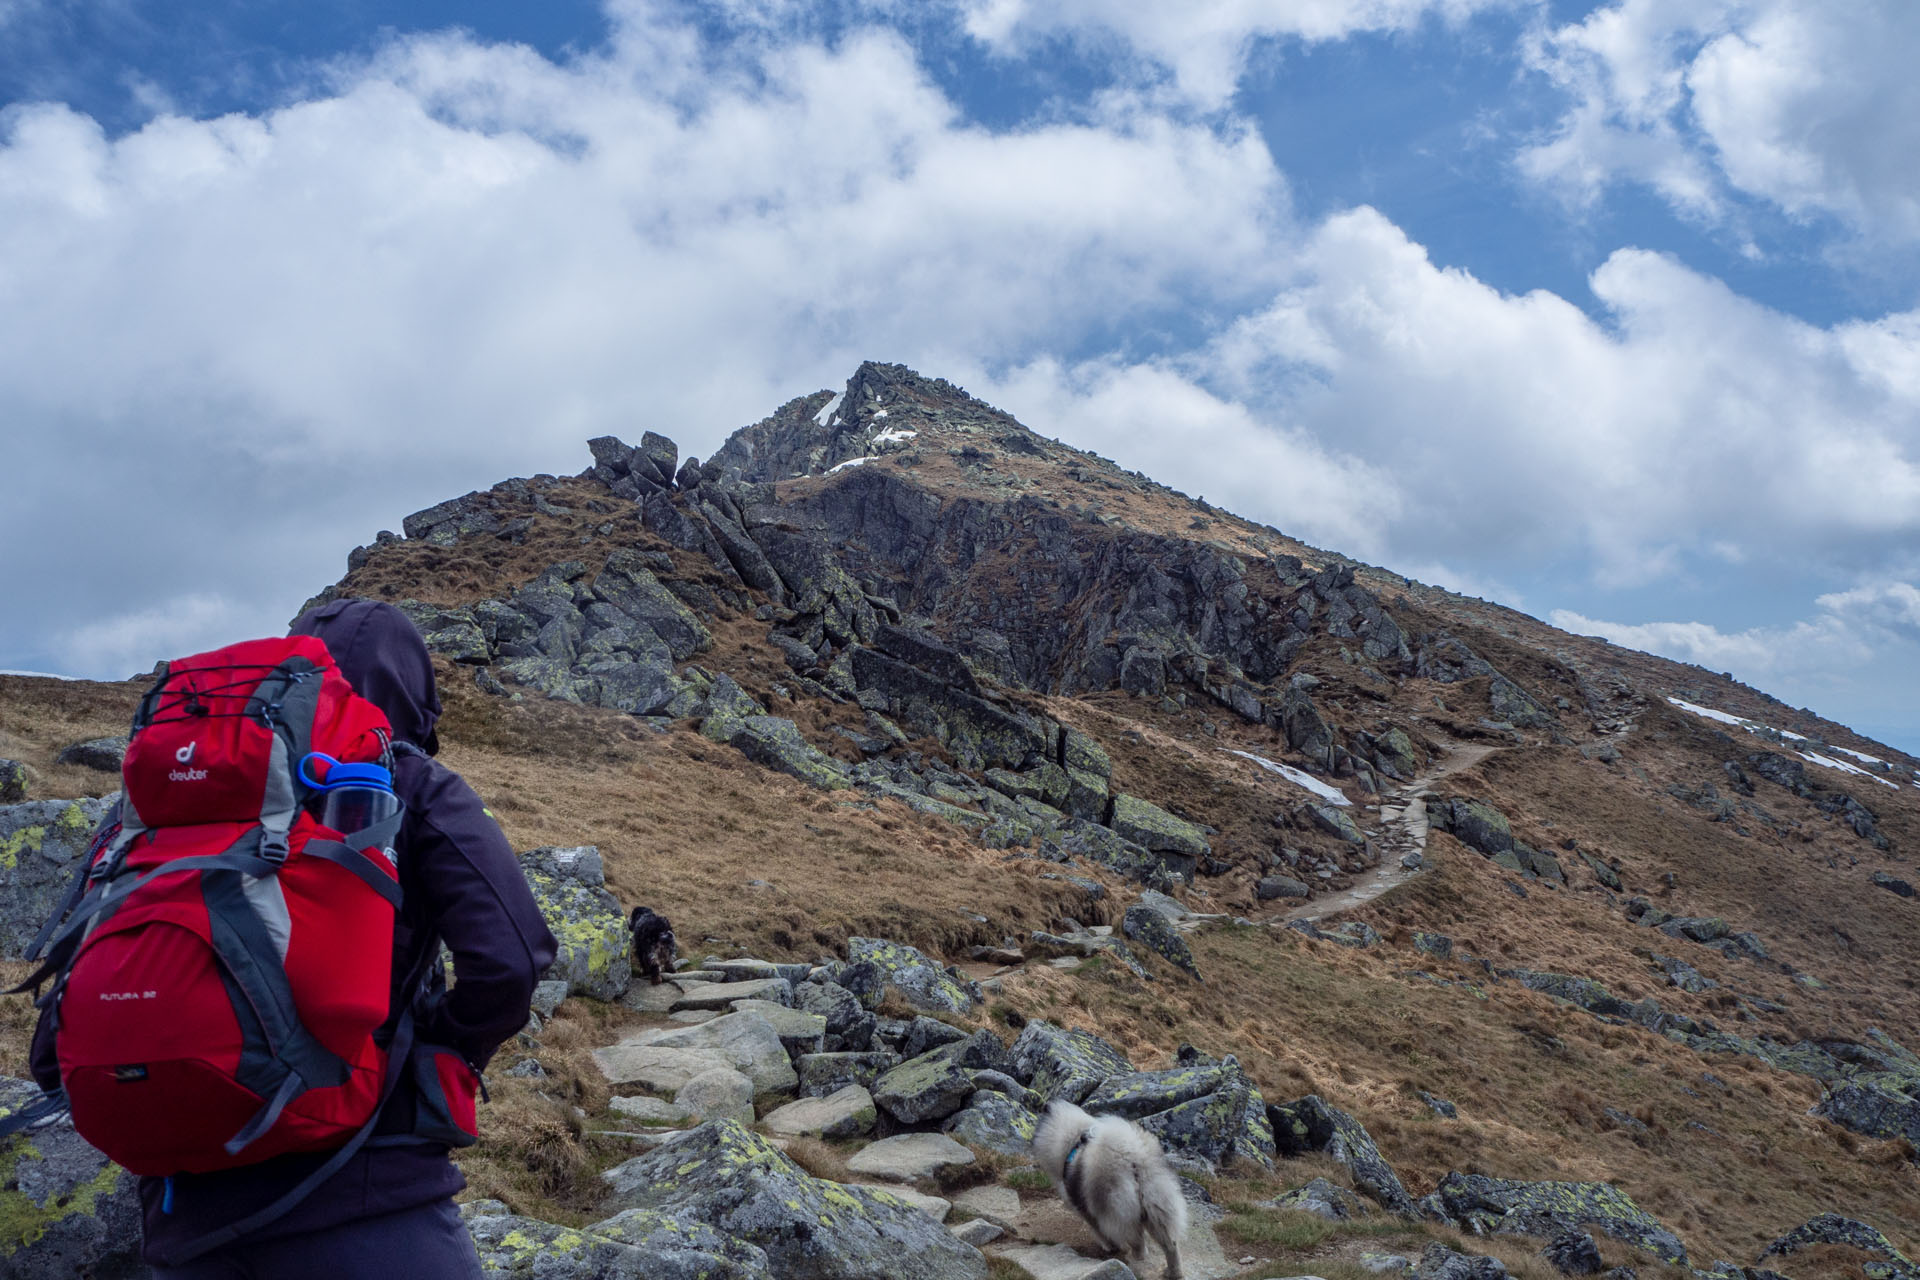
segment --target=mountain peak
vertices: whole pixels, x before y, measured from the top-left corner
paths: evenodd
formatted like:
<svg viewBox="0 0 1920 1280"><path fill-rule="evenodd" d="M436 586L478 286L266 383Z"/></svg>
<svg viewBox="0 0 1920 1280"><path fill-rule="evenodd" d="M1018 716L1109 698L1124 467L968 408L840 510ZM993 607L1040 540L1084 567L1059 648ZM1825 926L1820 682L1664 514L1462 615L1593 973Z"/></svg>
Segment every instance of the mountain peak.
<svg viewBox="0 0 1920 1280"><path fill-rule="evenodd" d="M822 390L787 402L767 418L737 431L706 465L706 470L736 474L747 482L764 483L828 473L888 455L1011 434L1033 436L1011 416L979 400L945 379L926 377L903 365L868 361L861 364L841 391Z"/></svg>

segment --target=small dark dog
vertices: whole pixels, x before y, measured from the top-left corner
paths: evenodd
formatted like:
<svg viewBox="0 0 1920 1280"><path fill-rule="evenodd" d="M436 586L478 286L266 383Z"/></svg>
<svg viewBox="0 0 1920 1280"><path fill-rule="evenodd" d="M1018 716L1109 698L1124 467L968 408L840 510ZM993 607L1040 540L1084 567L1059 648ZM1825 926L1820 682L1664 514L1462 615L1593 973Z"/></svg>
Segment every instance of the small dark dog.
<svg viewBox="0 0 1920 1280"><path fill-rule="evenodd" d="M671 923L668 919L643 906L634 908L629 920L633 961L636 968L647 976L653 985L660 985L664 974L672 971L677 955L677 944Z"/></svg>

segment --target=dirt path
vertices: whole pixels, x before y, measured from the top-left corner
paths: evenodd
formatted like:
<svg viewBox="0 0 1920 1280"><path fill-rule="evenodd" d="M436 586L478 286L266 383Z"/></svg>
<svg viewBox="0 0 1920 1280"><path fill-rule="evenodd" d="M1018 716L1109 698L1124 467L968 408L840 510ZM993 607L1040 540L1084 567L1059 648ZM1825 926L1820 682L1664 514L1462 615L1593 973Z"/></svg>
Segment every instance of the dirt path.
<svg viewBox="0 0 1920 1280"><path fill-rule="evenodd" d="M1424 867L1406 868L1401 860L1410 854L1424 854L1429 833L1426 800L1432 786L1442 778L1477 764L1499 749L1491 744L1450 742L1446 755L1433 762L1427 771L1382 797L1378 826L1368 833L1382 857L1380 863L1348 889L1304 902L1271 923L1281 925L1296 920L1316 920L1351 909L1419 876Z"/></svg>

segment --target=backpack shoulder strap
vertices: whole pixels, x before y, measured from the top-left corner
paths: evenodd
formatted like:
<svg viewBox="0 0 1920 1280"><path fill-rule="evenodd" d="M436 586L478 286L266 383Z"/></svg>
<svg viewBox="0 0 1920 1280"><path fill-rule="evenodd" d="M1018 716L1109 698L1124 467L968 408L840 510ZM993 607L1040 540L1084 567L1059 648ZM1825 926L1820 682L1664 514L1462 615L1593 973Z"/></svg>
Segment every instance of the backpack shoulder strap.
<svg viewBox="0 0 1920 1280"><path fill-rule="evenodd" d="M66 1112L67 1100L64 1091L55 1091L0 1117L0 1140L48 1121Z"/></svg>

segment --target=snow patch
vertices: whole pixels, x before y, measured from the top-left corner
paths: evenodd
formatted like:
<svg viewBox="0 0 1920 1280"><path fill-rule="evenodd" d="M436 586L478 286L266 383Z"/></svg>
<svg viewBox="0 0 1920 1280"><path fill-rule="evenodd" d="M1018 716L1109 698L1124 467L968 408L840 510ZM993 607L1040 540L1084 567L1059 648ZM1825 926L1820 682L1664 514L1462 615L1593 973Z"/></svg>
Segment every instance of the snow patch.
<svg viewBox="0 0 1920 1280"><path fill-rule="evenodd" d="M843 402L844 392L835 394L831 400L813 417L817 425L826 426L832 425L829 421Z"/></svg>
<svg viewBox="0 0 1920 1280"><path fill-rule="evenodd" d="M1667 700L1673 705L1694 714L1717 722L1740 727L1751 733L1796 742L1808 741L1806 736L1769 726L1722 711L1704 707L1670 696Z"/></svg>
<svg viewBox="0 0 1920 1280"><path fill-rule="evenodd" d="M1900 789L1899 784L1891 782L1853 764L1815 753L1799 752L1801 758L1814 764L1867 778L1895 790Z"/></svg>
<svg viewBox="0 0 1920 1280"><path fill-rule="evenodd" d="M917 436L918 432L914 430L900 429L889 429L881 432L872 439L874 444L886 444L903 443Z"/></svg>
<svg viewBox="0 0 1920 1280"><path fill-rule="evenodd" d="M6 676L50 679L73 682L82 678L53 673L23 670L0 669L0 676Z"/></svg>
<svg viewBox="0 0 1920 1280"><path fill-rule="evenodd" d="M1335 787L1297 768L1270 760L1249 752L1229 749L1230 753L1248 760L1337 805L1350 807L1351 801Z"/></svg>
<svg viewBox="0 0 1920 1280"><path fill-rule="evenodd" d="M1839 752L1867 764L1885 764L1886 762L1878 758L1846 748L1838 747L1830 747L1831 750Z"/></svg>
<svg viewBox="0 0 1920 1280"><path fill-rule="evenodd" d="M1721 723L1746 727L1750 722L1726 712L1704 707L1670 696L1667 700L1673 705L1698 716Z"/></svg>
<svg viewBox="0 0 1920 1280"><path fill-rule="evenodd" d="M1671 696L1666 700L1673 705L1698 716L1720 723L1736 726L1759 736L1794 742L1808 742L1806 736L1778 729L1722 711L1704 707ZM1897 790L1901 786L1854 764L1815 752L1795 751L1803 760L1820 766L1863 777ZM1878 759L1844 748L1830 748L1866 763L1883 764Z"/></svg>
<svg viewBox="0 0 1920 1280"><path fill-rule="evenodd" d="M888 410L881 408L874 411L872 417L879 419L884 419L888 417Z"/></svg>
<svg viewBox="0 0 1920 1280"><path fill-rule="evenodd" d="M877 459L876 455L868 455L847 460L828 469L827 474L831 475L846 469L860 466Z"/></svg>

